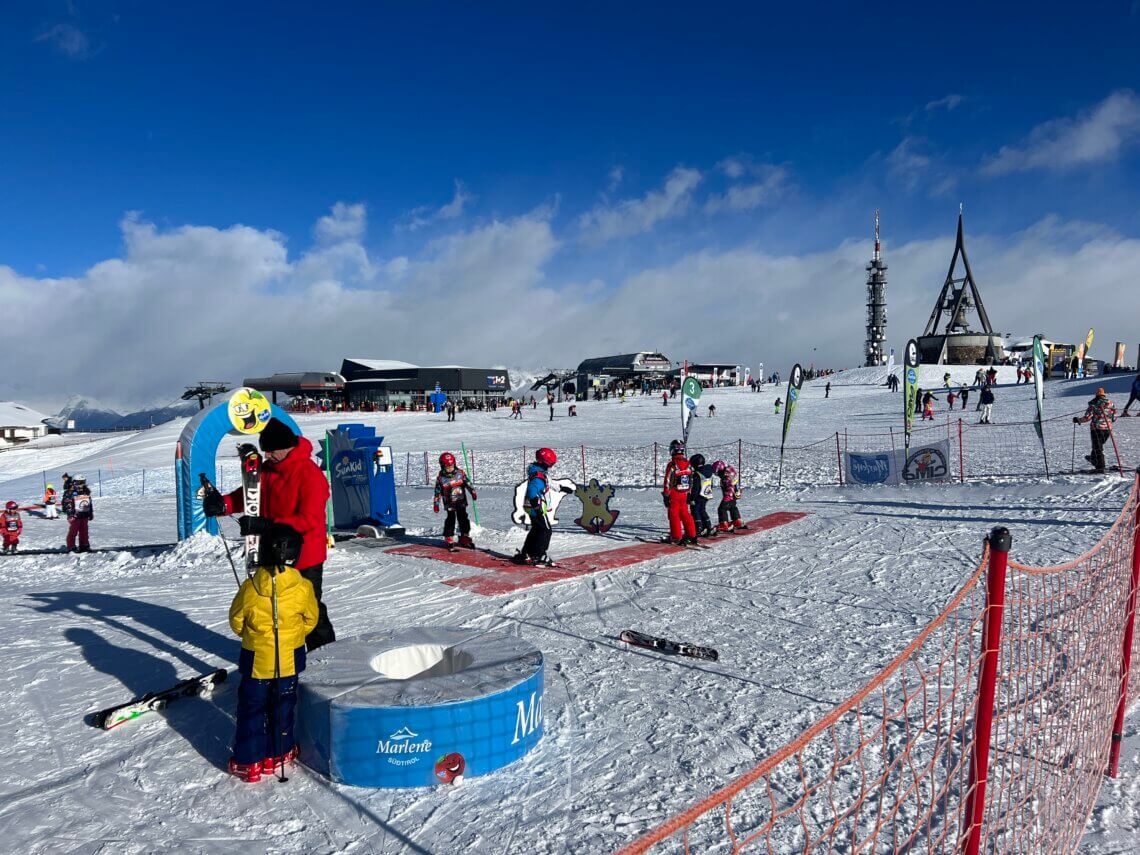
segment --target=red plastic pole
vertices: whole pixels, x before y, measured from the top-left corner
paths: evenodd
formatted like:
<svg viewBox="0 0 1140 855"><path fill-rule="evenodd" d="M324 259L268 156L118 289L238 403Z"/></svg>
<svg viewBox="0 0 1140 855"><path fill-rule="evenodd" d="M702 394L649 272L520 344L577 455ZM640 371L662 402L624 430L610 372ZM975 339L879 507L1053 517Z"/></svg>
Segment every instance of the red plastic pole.
<svg viewBox="0 0 1140 855"><path fill-rule="evenodd" d="M843 469L842 456L840 446L838 430L835 435L836 441L837 458L838 468L838 477L839 485L843 486Z"/></svg>
<svg viewBox="0 0 1140 855"><path fill-rule="evenodd" d="M960 483L964 483L964 466L963 423L962 419L959 417L958 424L959 452L960 478Z"/></svg>
<svg viewBox="0 0 1140 855"><path fill-rule="evenodd" d="M742 465L742 439L738 439L738 465L737 467L738 477L740 477L743 468Z"/></svg>
<svg viewBox="0 0 1140 855"><path fill-rule="evenodd" d="M989 536L990 555L987 576L986 611L983 633L983 641L973 748L971 755L966 804L963 816L963 855L979 855L985 808L985 795L996 688L996 679L1004 603L1004 592L1011 538L1009 530L1003 527L996 527Z"/></svg>
<svg viewBox="0 0 1140 855"><path fill-rule="evenodd" d="M1136 513L1132 550L1131 575L1128 606L1123 638L1119 698L1111 736L1110 756L1107 773L1109 777L1116 778L1118 773L1123 727L1127 703L1127 691L1129 682L1137 598L1137 588L1140 581L1140 505ZM1137 483L1140 490L1140 474L1138 474Z"/></svg>
<svg viewBox="0 0 1140 855"><path fill-rule="evenodd" d="M585 484L587 480L586 475L586 459L585 454L584 443L581 447L581 457L582 479L582 483Z"/></svg>
<svg viewBox="0 0 1140 855"><path fill-rule="evenodd" d="M1110 423L1109 433L1118 464L1118 469L1122 477L1124 474L1119 451L1115 439L1115 435Z"/></svg>

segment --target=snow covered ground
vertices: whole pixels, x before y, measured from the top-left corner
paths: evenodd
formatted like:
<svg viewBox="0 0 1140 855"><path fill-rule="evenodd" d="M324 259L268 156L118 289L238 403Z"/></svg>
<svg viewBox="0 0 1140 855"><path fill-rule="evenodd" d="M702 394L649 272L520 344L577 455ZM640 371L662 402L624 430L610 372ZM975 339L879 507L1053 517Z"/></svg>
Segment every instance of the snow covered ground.
<svg viewBox="0 0 1140 855"><path fill-rule="evenodd" d="M235 585L220 539L201 535L167 550L0 558L0 597L4 602L6 666L0 678L0 709L9 739L0 784L0 840L12 852L607 852L724 784L793 737L879 670L935 615L977 562L985 532L1002 523L1013 530L1015 558L1044 565L1071 558L1093 544L1117 515L1131 481L1118 477L1063 476L1051 480L1016 478L903 488L816 486L747 490L741 503L746 519L785 509L811 515L772 532L488 599L441 583L471 569L347 543L329 556L324 599L340 637L417 625L499 628L526 637L546 654L545 738L525 760L459 787L389 792L339 786L298 768L287 784L243 785L223 773L232 732L237 680L224 684L211 700L187 700L110 732L96 731L84 719L97 709L236 659L239 642L228 634L226 613ZM366 416L400 453L473 448L627 446L666 443L679 432L678 403L635 397L627 402L581 403L573 420L560 405L552 423L541 406L516 423L505 412L461 414L453 425L429 413ZM154 429L84 445L34 447L0 455L0 498L35 498L45 476L58 485L60 472L170 468L180 420ZM827 400L820 380L807 385L793 429L800 443L845 430L897 429L899 401L862 369L833 377ZM1118 852L1140 848L1140 740L1134 719L1127 728L1121 777L1106 785L1081 851ZM736 389L706 391L700 412L715 402L718 416L694 423L692 446L744 441L778 446L781 421L771 403L787 387L755 393ZM174 496L125 492L96 499L94 546L173 543ZM615 546L662 531L664 520L656 489L619 489L613 504L622 518L605 539L569 530L567 513L550 549L555 557ZM509 525L510 489L480 489L481 545L504 552L521 544L524 532ZM719 648L719 663L671 658L625 648L615 637L626 627ZM401 518L414 538L440 532L427 487L400 487ZM1058 381L1047 386L1048 415L1078 411L1098 381ZM1033 410L1031 386L999 388L996 421L1028 420ZM23 547L60 546L66 524L27 514ZM311 438L345 418L307 416L298 420ZM926 369L925 383L940 385L941 370ZM1123 376L1108 386L1122 405ZM222 532L236 540L236 523L226 521Z"/></svg>

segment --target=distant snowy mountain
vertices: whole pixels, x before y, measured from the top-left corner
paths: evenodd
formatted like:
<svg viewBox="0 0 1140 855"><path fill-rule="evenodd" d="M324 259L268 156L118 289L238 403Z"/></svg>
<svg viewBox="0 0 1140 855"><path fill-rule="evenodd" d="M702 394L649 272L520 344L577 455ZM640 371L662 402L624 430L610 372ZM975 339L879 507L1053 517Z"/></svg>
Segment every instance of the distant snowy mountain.
<svg viewBox="0 0 1140 855"><path fill-rule="evenodd" d="M552 369L547 368L527 369L516 367L508 368L511 384L510 394L515 397L532 394L531 387L535 381L547 375Z"/></svg>
<svg viewBox="0 0 1140 855"><path fill-rule="evenodd" d="M191 401L168 406L149 408L133 412L121 417L112 427L118 429L144 429L164 423L178 417L192 416L199 408L196 402Z"/></svg>
<svg viewBox="0 0 1140 855"><path fill-rule="evenodd" d="M97 402L77 395L73 395L55 417L57 421L64 422L70 420L74 421L74 429L80 431L112 429L123 418L122 414L112 409L104 407Z"/></svg>

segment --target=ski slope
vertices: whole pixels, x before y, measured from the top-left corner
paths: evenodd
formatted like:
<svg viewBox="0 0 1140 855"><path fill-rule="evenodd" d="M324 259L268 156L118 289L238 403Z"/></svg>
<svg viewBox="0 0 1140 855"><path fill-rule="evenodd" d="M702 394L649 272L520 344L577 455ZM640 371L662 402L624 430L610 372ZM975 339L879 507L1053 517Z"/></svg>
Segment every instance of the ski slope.
<svg viewBox="0 0 1140 855"><path fill-rule="evenodd" d="M489 598L443 584L471 569L347 543L336 548L325 569L325 599L339 637L425 624L503 630L525 637L546 655L545 737L523 761L458 787L386 792L338 786L299 767L286 783L242 784L225 774L238 680L227 681L210 700L190 699L106 733L84 721L98 709L235 660L240 642L229 634L225 616L236 586L220 539L201 535L167 550L0 558L0 592L7 621L0 705L9 743L0 780L0 835L12 852L608 852L729 781L786 742L881 669L941 607L977 562L983 537L995 524L1011 527L1014 557L1038 565L1068 560L1093 544L1116 516L1131 482L1119 477L1065 476L1048 481L1014 478L905 488L808 486L746 491L740 506L746 520L785 510L808 514L796 522L744 538L722 537L711 550L686 552ZM679 433L679 406L656 397L581 403L573 420L561 404L552 423L543 405L512 422L505 412L460 414L455 424L431 413L298 418L310 438L345 419L376 424L398 454L453 448L624 446L666 443ZM35 498L44 474L58 485L61 471L170 468L181 421L83 445L29 447L0 455L0 498ZM792 431L800 443L842 431L898 428L901 395L887 394L880 376L858 371L833 376L830 399L821 380L806 385ZM1140 738L1129 720L1120 779L1106 783L1081 851L1120 853L1140 846ZM718 416L694 422L692 447L737 440L778 445L782 418L772 412L781 388L706 391L699 413L715 402ZM173 543L173 495L97 497L93 546ZM612 505L622 516L605 538L574 532L567 512L550 546L554 558L619 546L662 532L665 519L657 489L619 489ZM512 553L525 533L509 524L511 490L488 486L480 489L478 545ZM701 662L627 648L615 639L626 628L718 648L719 662ZM438 536L443 518L432 514L430 488L400 487L401 518L412 538ZM1058 381L1047 385L1047 414L1077 411L1099 381ZM1033 413L1032 387L1000 386L994 421L1025 420ZM24 548L61 546L66 524L25 514ZM223 531L236 551L237 523L223 520ZM941 369L925 369L924 384L941 385Z"/></svg>

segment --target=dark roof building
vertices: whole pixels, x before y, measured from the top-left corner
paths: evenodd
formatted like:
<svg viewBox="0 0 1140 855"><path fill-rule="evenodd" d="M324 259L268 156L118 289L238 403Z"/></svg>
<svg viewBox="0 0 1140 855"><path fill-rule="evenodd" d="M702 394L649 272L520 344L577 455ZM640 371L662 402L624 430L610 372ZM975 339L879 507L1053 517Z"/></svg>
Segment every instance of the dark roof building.
<svg viewBox="0 0 1140 855"><path fill-rule="evenodd" d="M272 395L272 399L276 404L278 392L293 397L339 397L345 390L345 378L338 373L322 371L279 373L264 378L245 378L242 384Z"/></svg>
<svg viewBox="0 0 1140 855"><path fill-rule="evenodd" d="M344 359L340 370L345 379L348 404L359 406L365 404L416 407L426 406L428 397L437 388L451 398L476 401L505 396L510 388L509 372L502 368L478 368L458 366L421 367L397 360Z"/></svg>

